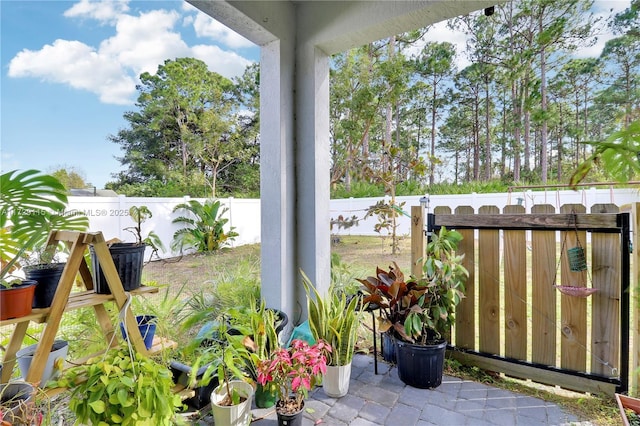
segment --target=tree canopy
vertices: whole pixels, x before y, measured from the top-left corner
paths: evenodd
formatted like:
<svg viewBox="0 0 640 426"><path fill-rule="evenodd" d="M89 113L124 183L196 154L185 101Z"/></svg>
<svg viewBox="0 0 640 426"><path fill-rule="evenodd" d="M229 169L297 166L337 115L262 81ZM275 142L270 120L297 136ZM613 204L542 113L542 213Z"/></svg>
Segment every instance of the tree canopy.
<svg viewBox="0 0 640 426"><path fill-rule="evenodd" d="M621 173L611 174L593 158L597 144L623 132L640 118L640 49L639 18L640 0L632 0L630 9L602 20L591 13L593 0L522 0L496 6L492 16L475 13L450 20L446 25L464 34L467 44L461 51L447 41L427 41L428 28L382 40L333 56L331 61L330 96L331 185L333 193L348 196L368 195L369 187L391 195L431 192L440 183L462 184L500 182L504 185L566 183L582 163L589 162L587 179L601 180L619 177ZM136 111L125 113L128 126L109 138L123 149L120 161L127 167L110 186L130 195L257 196L259 188L259 64L250 66L242 77L232 81L208 70L205 64L193 58L167 60L154 75L142 74ZM593 45L596 35L608 26L617 36L607 42L599 57L579 57L575 53Z"/></svg>

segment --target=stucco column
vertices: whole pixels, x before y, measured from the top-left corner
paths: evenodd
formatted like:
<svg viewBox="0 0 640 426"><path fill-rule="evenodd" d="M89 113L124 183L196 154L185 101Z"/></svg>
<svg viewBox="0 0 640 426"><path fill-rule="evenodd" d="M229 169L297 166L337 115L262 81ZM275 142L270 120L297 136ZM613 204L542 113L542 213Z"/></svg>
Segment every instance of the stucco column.
<svg viewBox="0 0 640 426"><path fill-rule="evenodd" d="M295 245L295 182L293 86L294 54L293 44L277 40L261 46L261 83L260 87L261 103L260 107L261 125L260 171L261 175L261 293L268 307L277 308L285 312L293 323L300 315L300 310L296 308L294 287L296 282Z"/></svg>
<svg viewBox="0 0 640 426"><path fill-rule="evenodd" d="M311 280L317 289L322 293L326 292L330 284L330 214L329 210L330 190L329 97L329 56L311 43L301 43L297 45L296 90L296 121L297 199L296 215L297 223L297 253L299 266ZM306 295L301 287L298 296L299 303L306 308Z"/></svg>
<svg viewBox="0 0 640 426"><path fill-rule="evenodd" d="M299 271L304 271L320 291L326 291L330 282L329 180L329 57L317 48L298 45L295 49L280 40L262 46L261 61L261 230L262 294L268 306L282 309L295 325L306 318L306 298Z"/></svg>

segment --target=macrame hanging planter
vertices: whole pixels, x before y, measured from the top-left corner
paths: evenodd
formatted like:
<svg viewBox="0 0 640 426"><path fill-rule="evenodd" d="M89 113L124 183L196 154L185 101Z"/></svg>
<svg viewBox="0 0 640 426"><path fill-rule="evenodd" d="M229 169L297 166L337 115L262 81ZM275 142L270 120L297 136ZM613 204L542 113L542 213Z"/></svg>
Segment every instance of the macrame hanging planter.
<svg viewBox="0 0 640 426"><path fill-rule="evenodd" d="M585 251L581 244L578 236L577 221L577 216L574 211L573 216L573 224L576 235L577 246L567 249L566 251L570 272L582 272L587 270L587 265ZM585 298L598 291L598 289L584 286L574 286L556 285L557 268L553 287L559 290L561 293L569 296ZM566 233L562 243L561 252L561 257L564 250L566 239ZM559 261L558 268L560 265Z"/></svg>

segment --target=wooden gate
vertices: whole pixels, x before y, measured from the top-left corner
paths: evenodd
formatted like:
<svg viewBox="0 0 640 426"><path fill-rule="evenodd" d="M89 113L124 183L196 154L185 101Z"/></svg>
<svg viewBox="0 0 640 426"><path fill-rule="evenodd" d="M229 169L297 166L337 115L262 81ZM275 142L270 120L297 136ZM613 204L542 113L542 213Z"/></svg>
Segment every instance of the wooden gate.
<svg viewBox="0 0 640 426"><path fill-rule="evenodd" d="M448 207L437 207L427 219L427 234L443 226L460 231L465 237L457 252L465 254L465 265L470 273L466 288L466 297L458 307L450 354L463 363L521 378L583 392L611 394L628 390L629 372L629 323L630 245L629 213L619 213L618 206L607 204L596 205L586 214L584 205L563 205L558 213L551 205L535 205L527 215L523 206L506 206L502 213L494 206L481 207L476 215L471 207L459 207L452 213ZM585 248L587 267L577 268L569 262L568 249L577 247ZM585 288L591 288L590 295L583 294Z"/></svg>

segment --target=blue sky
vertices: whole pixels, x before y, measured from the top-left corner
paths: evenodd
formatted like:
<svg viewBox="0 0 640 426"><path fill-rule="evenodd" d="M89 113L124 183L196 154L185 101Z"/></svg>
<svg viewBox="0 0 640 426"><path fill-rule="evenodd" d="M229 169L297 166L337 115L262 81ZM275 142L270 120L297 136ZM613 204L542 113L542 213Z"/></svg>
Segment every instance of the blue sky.
<svg viewBox="0 0 640 426"><path fill-rule="evenodd" d="M152 73L167 59L190 56L206 61L210 69L228 77L239 76L247 65L259 59L259 48L183 1L51 1L0 0L0 44L2 72L0 82L0 167L2 171L33 168L49 172L61 166L76 168L84 174L88 182L101 189L121 167L114 157L121 154L118 147L107 138L127 125L122 114L135 109L135 84L140 73L147 71ZM620 11L629 5L629 0L602 0L597 2L597 12ZM608 36L604 33L595 47L581 51L582 56L597 56ZM438 24L431 32L440 40L447 29ZM461 35L449 34L447 40L463 45L465 40Z"/></svg>
<svg viewBox="0 0 640 426"><path fill-rule="evenodd" d="M169 58L191 56L204 60L210 69L228 77L240 75L248 64L259 59L259 48L226 28L183 1L110 1L100 2L78 1L2 1L0 5L1 23L1 102L0 163L2 171L32 168L47 171L63 166L75 167L83 172L88 182L100 188L122 167L114 157L120 154L118 146L106 139L128 123L122 118L124 113L135 109L137 77L144 71L154 73L159 65Z"/></svg>

